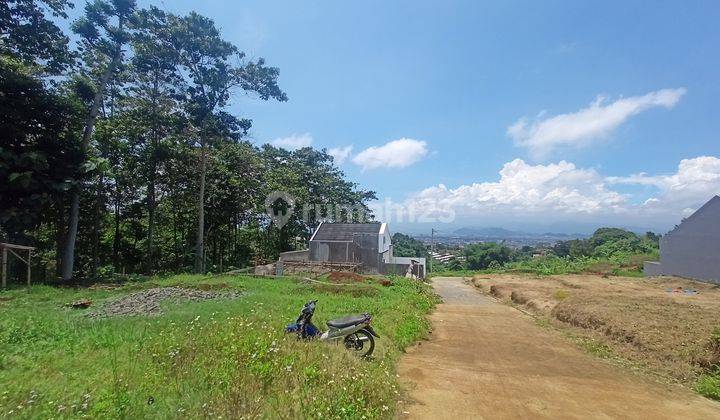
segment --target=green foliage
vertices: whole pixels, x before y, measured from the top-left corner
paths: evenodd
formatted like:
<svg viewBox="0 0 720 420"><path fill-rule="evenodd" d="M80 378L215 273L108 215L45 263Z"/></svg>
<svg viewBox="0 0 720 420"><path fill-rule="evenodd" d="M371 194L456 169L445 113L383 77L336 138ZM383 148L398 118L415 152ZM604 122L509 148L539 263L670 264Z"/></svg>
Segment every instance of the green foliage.
<svg viewBox="0 0 720 420"><path fill-rule="evenodd" d="M44 214L51 216L57 211L57 199L71 187L80 159L78 154L75 131L81 124L80 115L71 98L45 84L41 78L28 66L9 56L0 56L0 92L2 92L0 129L3 139L0 147L0 225L10 237L24 239L29 231L36 229L42 223Z"/></svg>
<svg viewBox="0 0 720 420"><path fill-rule="evenodd" d="M696 390L701 394L709 398L720 400L720 367L716 364L709 368L707 372L699 377L696 386ZM717 354L720 349L720 327L715 327L712 332L708 344L709 350Z"/></svg>
<svg viewBox="0 0 720 420"><path fill-rule="evenodd" d="M632 232L627 231L623 229L617 228L598 228L589 240L593 247L596 247L605 243L610 242L616 242L624 239L628 240L637 238L637 236Z"/></svg>
<svg viewBox="0 0 720 420"><path fill-rule="evenodd" d="M129 273L188 272L199 255L204 268L215 272L276 259L279 252L306 246L309 233L319 219L344 219L349 212L333 215L313 207L305 220L301 211L305 205L339 204L359 213L370 213L366 203L376 195L347 180L327 152L308 148L289 151L269 146L257 147L244 139L251 127L251 119L229 114L227 105L237 91L262 99L288 100L278 83L279 69L267 65L263 58L248 59L238 47L226 41L212 20L195 13L175 15L154 7L138 10L133 0L91 1L71 27L77 36L76 51L70 51L67 37L59 28L69 2L62 0L13 0L0 9L0 81L3 141L0 148L0 235L2 240L35 246L34 280L53 280L63 259L73 261L75 280L115 278ZM296 213L282 229L273 225L265 213L265 197L274 190L285 191L296 198ZM73 220L78 221L77 241L64 241ZM10 266L11 278L18 273ZM76 243L76 250L66 245Z"/></svg>
<svg viewBox="0 0 720 420"><path fill-rule="evenodd" d="M720 369L716 369L715 371L705 374L701 375L698 380L696 384L696 388L697 392L706 397L717 400L720 400Z"/></svg>
<svg viewBox="0 0 720 420"><path fill-rule="evenodd" d="M392 418L399 388L393 368L404 347L426 336L429 326L425 316L438 301L425 284L402 278L394 278L391 286L368 285L376 290L375 296L354 296L348 293L322 292L288 278L272 280L225 276L208 279L185 275L128 284L114 290L58 288L39 286L2 292L0 328L0 381L4 386L0 394L0 414L30 418L85 416L96 418L248 417L317 418ZM84 317L84 311L67 308L64 304L83 298L92 299L93 307L140 289L169 285L241 290L245 295L235 300L164 302L162 316L95 319ZM324 327L326 320L350 313L372 312L374 328L380 333L373 360L361 360L337 344L298 341L293 335L285 335L282 328L295 319L303 303L319 298L314 323Z"/></svg>
<svg viewBox="0 0 720 420"><path fill-rule="evenodd" d="M490 268L498 268L502 265L510 261L512 250L506 246L500 244L489 242L491 243L483 243L473 244L466 246L464 252L466 259L467 269L476 270Z"/></svg>
<svg viewBox="0 0 720 420"><path fill-rule="evenodd" d="M644 237L638 237L635 233L617 228L600 228L589 238L558 242L553 248L554 253L558 256L563 257L569 256L574 258L581 257L594 257L602 259L622 258L629 255L638 254L650 254L658 252L659 236L649 231Z"/></svg>
<svg viewBox="0 0 720 420"><path fill-rule="evenodd" d="M501 269L496 271L509 271L533 273L541 275L551 275L560 274L579 273L585 270L590 265L597 261L589 257L581 257L575 258L569 257L559 257L552 255L543 257L535 258L528 260L512 262L506 265Z"/></svg>
<svg viewBox="0 0 720 420"><path fill-rule="evenodd" d="M528 247L516 250L495 243L473 244L466 247L467 266L446 264L434 272L433 276L446 275L471 276L478 271L498 273L511 272L533 273L539 275L549 275L583 273L591 273L610 276L642 277L643 261L657 260L659 256L658 242L660 237L650 232L640 238L634 233L614 228L600 228L589 238L557 242L550 252L544 248L535 249Z"/></svg>
<svg viewBox="0 0 720 420"><path fill-rule="evenodd" d="M447 263L445 268L448 270L453 271L460 271L465 269L465 264L460 260L456 258L453 258Z"/></svg>
<svg viewBox="0 0 720 420"><path fill-rule="evenodd" d="M399 233L395 233L392 237L393 251L393 255L401 257L420 257L429 258L429 255L426 246L420 241L410 236Z"/></svg>
<svg viewBox="0 0 720 420"><path fill-rule="evenodd" d="M68 48L68 38L56 24L56 18L67 18L66 8L71 7L70 0L10 0L5 2L0 7L0 32L2 36L0 43L0 54L21 60L24 64L41 68L45 73L58 74L70 64L72 60L71 54Z"/></svg>

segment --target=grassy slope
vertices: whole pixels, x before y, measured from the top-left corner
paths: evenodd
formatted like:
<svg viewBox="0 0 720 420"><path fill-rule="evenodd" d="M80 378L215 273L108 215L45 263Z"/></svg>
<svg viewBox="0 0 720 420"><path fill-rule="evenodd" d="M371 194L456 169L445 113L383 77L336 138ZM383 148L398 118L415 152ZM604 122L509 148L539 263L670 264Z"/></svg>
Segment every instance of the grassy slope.
<svg viewBox="0 0 720 420"><path fill-rule="evenodd" d="M398 278L391 287L373 285L351 294L304 285L291 279L270 280L228 276L205 281L193 276L178 276L167 279L132 285L114 291L63 289L44 286L0 292L0 416L62 417L86 414L95 417L256 417L318 417L367 418L391 416L399 390L393 368L402 348L425 336L429 326L424 316L433 306L436 299L424 285ZM234 301L210 301L164 305L165 314L157 317L135 317L95 320L84 317L82 311L65 308L61 305L85 297L96 302L128 293L131 289L173 284L196 285L200 283L221 283L246 291L246 295ZM320 299L314 322L320 327L328 319L348 313L370 311L374 316L373 325L380 335L373 360L360 360L338 345L315 342L301 342L283 333L283 326L293 321L303 303L313 298ZM344 291L354 286L336 287Z"/></svg>

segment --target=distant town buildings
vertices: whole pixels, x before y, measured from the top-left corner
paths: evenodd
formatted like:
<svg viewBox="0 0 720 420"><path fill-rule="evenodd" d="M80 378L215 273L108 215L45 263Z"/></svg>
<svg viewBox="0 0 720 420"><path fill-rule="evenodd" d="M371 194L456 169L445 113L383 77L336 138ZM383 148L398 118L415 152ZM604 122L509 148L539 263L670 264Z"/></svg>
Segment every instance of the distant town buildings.
<svg viewBox="0 0 720 420"><path fill-rule="evenodd" d="M556 235L558 236L546 235L519 234L510 237L504 236L468 235L464 236L436 234L434 240L436 246L440 246L445 245L449 247L462 249L466 245L475 243L490 242L500 243L514 249L519 249L525 246L542 247L551 247L559 241L581 238L585 236L579 235ZM429 235L419 234L412 236L429 246L433 240Z"/></svg>
<svg viewBox="0 0 720 420"><path fill-rule="evenodd" d="M434 260L438 261L442 263L446 263L452 260L456 259L460 261L464 261L465 257L461 255L458 255L450 253L431 252L430 254Z"/></svg>

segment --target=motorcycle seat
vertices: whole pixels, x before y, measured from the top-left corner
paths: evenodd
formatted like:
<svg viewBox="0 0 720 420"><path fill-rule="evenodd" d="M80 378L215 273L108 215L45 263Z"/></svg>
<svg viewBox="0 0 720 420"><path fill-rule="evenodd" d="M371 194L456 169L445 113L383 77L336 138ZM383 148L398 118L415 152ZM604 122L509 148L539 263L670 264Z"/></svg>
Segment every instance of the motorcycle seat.
<svg viewBox="0 0 720 420"><path fill-rule="evenodd" d="M366 320L366 315L353 315L345 317L331 320L327 321L328 327L340 328L344 328L355 325L359 324Z"/></svg>

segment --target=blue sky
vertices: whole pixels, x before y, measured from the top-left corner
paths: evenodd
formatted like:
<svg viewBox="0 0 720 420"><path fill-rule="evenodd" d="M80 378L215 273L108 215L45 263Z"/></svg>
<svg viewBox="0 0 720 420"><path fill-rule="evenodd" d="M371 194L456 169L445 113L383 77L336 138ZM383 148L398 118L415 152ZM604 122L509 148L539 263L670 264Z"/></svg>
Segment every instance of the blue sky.
<svg viewBox="0 0 720 420"><path fill-rule="evenodd" d="M644 1L495 1L354 1L205 1L151 2L180 14L194 10L215 20L226 38L253 57L262 57L281 69L280 83L291 99L287 103L263 102L237 95L231 110L254 120L252 136L257 144L275 141L286 145L298 139L319 148L353 147L348 157L340 166L350 178L395 204L414 207L435 216L451 209L453 224L498 225L509 228L536 225L610 224L667 229L720 190L720 124L717 102L720 97L720 29L720 3L709 1L648 2ZM403 138L389 147L362 152Z"/></svg>

